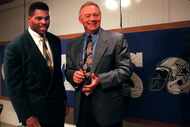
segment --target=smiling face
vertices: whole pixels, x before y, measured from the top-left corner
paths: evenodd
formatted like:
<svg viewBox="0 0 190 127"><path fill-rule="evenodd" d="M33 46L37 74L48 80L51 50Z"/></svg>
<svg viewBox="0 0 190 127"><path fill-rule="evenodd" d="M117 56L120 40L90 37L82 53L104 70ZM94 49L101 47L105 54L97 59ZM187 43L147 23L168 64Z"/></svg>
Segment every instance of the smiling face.
<svg viewBox="0 0 190 127"><path fill-rule="evenodd" d="M38 9L36 9L30 17L29 15L28 22L28 23L32 30L33 30L39 34L42 35L46 33L48 29L50 22L50 20L49 11Z"/></svg>
<svg viewBox="0 0 190 127"><path fill-rule="evenodd" d="M92 33L96 32L96 30L100 27L101 21L101 13L99 8L94 5L86 5L88 6L84 6L80 11L80 13L79 20L81 24L83 24L85 31L85 32Z"/></svg>

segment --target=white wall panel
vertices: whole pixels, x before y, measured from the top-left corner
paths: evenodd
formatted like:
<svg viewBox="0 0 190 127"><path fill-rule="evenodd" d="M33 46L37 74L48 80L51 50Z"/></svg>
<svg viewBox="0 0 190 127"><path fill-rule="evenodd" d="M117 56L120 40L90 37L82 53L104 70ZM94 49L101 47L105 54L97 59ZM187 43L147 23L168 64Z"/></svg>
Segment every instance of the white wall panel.
<svg viewBox="0 0 190 127"><path fill-rule="evenodd" d="M132 2L131 6L128 8L124 9L124 19L123 21L124 27L138 26L145 25L156 24L160 23L164 23L168 22L168 8L167 10L168 5L166 4L168 4L167 0L142 0L142 1L138 3L134 2Z"/></svg>
<svg viewBox="0 0 190 127"><path fill-rule="evenodd" d="M15 9L11 9L5 12L4 10L2 13L0 13L0 41L6 40L10 40L14 37L21 33L21 31L22 33L24 29L23 14L23 8L13 8Z"/></svg>
<svg viewBox="0 0 190 127"><path fill-rule="evenodd" d="M126 1L131 1L130 7L126 8L122 8L123 14L123 27L129 27L146 25L164 23L179 21L190 20L190 0L123 0ZM49 30L54 33L58 35L69 34L74 33L78 33L83 31L83 27L78 20L78 11L81 4L88 0L43 0L48 4L50 8L51 24ZM23 31L24 23L23 1L19 0L15 0L13 3L4 5L5 6L0 6L0 41L5 41L10 40ZM101 6L102 14L102 28L109 29L120 28L120 16L119 9L111 11L107 9L104 5L104 0L92 0ZM38 0L26 0L27 7L26 8L26 15L28 12L28 7L30 3Z"/></svg>
<svg viewBox="0 0 190 127"><path fill-rule="evenodd" d="M170 12L169 16L170 22L179 21L186 20L190 20L190 0L169 0L169 12Z"/></svg>

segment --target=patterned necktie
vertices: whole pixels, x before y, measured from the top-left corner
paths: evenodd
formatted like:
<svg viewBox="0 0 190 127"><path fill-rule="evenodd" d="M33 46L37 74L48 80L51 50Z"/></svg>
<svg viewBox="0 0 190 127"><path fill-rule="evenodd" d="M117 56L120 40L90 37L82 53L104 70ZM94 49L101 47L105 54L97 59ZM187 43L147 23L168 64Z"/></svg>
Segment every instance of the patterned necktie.
<svg viewBox="0 0 190 127"><path fill-rule="evenodd" d="M89 85L91 82L91 69L93 62L93 44L92 37L90 34L87 39L85 51L85 57L84 61L83 70L87 71L86 72L85 76L84 85ZM91 93L83 93L87 96Z"/></svg>
<svg viewBox="0 0 190 127"><path fill-rule="evenodd" d="M91 67L93 63L93 46L92 37L90 34L87 39L86 47L86 51L85 55L84 64L85 65L83 69L87 71L90 71Z"/></svg>
<svg viewBox="0 0 190 127"><path fill-rule="evenodd" d="M53 71L53 62L51 58L51 56L45 41L46 40L44 36L42 39L42 45L44 58L45 58L48 66L51 71Z"/></svg>

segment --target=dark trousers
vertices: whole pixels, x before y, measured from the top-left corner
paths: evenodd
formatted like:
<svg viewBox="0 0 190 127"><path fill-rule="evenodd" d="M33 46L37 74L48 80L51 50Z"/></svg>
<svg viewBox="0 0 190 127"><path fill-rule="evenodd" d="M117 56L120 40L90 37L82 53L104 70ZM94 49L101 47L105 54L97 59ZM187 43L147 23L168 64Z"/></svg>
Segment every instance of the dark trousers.
<svg viewBox="0 0 190 127"><path fill-rule="evenodd" d="M90 95L88 96L82 95L81 97L80 108L79 117L78 121L76 125L78 127L122 127L122 121L118 123L112 124L114 125L105 126L99 125L96 121L93 115L92 110L91 96Z"/></svg>
<svg viewBox="0 0 190 127"><path fill-rule="evenodd" d="M64 127L64 121L61 121L63 122L53 124L51 123L40 123L41 127ZM22 126L26 127L28 126L24 125ZM18 127L20 127L19 125Z"/></svg>
<svg viewBox="0 0 190 127"><path fill-rule="evenodd" d="M64 127L64 124L61 123L62 124L57 123L55 124L41 124L41 127ZM64 123L64 121L62 122Z"/></svg>

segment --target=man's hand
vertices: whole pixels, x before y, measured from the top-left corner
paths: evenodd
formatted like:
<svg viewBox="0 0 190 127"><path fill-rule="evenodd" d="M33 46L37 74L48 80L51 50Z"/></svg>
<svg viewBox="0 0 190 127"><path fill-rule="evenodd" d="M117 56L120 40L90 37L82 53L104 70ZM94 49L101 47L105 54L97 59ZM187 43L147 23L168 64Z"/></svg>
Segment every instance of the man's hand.
<svg viewBox="0 0 190 127"><path fill-rule="evenodd" d="M77 84L78 84L82 83L85 77L85 72L84 71L80 69L80 70L74 72L73 77L73 81Z"/></svg>
<svg viewBox="0 0 190 127"><path fill-rule="evenodd" d="M94 73L92 73L91 76L91 83L89 84L84 84L83 89L82 87L82 92L84 92L86 94L90 94L95 87L99 84L100 80L100 78Z"/></svg>
<svg viewBox="0 0 190 127"><path fill-rule="evenodd" d="M33 116L29 117L26 121L26 123L27 127L41 127L41 126L37 118Z"/></svg>

